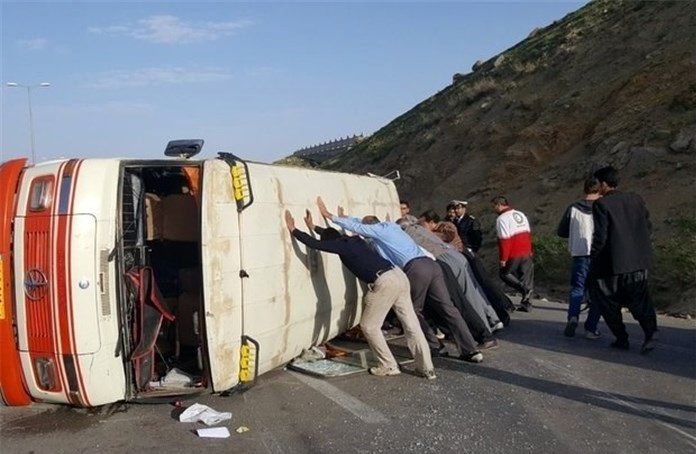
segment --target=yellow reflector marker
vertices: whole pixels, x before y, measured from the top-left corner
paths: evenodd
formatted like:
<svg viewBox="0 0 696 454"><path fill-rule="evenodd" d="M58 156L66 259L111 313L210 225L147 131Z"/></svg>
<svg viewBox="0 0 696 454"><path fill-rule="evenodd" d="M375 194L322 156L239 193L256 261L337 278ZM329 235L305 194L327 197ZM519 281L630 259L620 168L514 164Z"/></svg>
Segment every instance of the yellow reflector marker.
<svg viewBox="0 0 696 454"><path fill-rule="evenodd" d="M240 372L239 377L241 382L246 382L251 380L251 373L249 368L250 358L250 347L247 345L242 345L240 351Z"/></svg>
<svg viewBox="0 0 696 454"><path fill-rule="evenodd" d="M249 382L254 380L254 375L256 356L254 352L249 345L246 344L241 346L240 351L240 369L239 378L241 382Z"/></svg>
<svg viewBox="0 0 696 454"><path fill-rule="evenodd" d="M234 192L234 196L237 201L240 201L244 199L244 194L243 190L244 184L242 180L244 175L240 166L234 165L236 166L231 167L231 172Z"/></svg>

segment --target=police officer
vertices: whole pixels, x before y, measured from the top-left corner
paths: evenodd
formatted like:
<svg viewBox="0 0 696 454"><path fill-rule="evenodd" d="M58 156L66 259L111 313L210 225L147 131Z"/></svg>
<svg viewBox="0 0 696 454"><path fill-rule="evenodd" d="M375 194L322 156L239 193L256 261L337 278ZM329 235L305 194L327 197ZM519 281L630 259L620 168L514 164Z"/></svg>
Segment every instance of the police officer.
<svg viewBox="0 0 696 454"><path fill-rule="evenodd" d="M474 252L476 252L480 249L482 242L482 235L480 223L476 218L470 215L467 211L468 202L455 200L450 203L454 206L456 218L453 221L457 227L459 235L465 246Z"/></svg>

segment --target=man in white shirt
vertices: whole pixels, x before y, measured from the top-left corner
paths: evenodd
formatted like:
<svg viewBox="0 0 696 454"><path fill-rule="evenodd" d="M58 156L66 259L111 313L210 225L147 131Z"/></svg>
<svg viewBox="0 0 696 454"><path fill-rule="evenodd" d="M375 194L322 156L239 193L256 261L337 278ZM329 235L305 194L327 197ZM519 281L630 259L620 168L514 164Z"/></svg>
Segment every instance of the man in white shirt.
<svg viewBox="0 0 696 454"><path fill-rule="evenodd" d="M594 225L592 213L593 202L601 197L599 181L592 176L584 182L584 199L571 204L567 209L559 225L557 233L560 237L568 239L569 250L572 257L571 288L569 296L569 303L567 323L564 334L569 337L573 337L579 322L581 306L586 294L586 283L591 262L590 255ZM589 311L584 326L587 339L598 339L601 335L597 328L601 314L597 305L590 302Z"/></svg>

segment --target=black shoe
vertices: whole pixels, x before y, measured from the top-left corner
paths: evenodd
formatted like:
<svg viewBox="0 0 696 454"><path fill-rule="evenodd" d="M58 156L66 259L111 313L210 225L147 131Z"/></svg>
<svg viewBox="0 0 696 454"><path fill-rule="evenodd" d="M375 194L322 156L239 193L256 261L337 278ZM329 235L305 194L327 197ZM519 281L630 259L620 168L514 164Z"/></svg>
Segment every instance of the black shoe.
<svg viewBox="0 0 696 454"><path fill-rule="evenodd" d="M483 361L483 356L480 352L476 351L472 352L463 354L458 357L459 361L460 360L473 363L479 363Z"/></svg>
<svg viewBox="0 0 696 454"><path fill-rule="evenodd" d="M522 301L518 309L517 310L521 312L525 312L528 313L532 312L532 304L528 301Z"/></svg>
<svg viewBox="0 0 696 454"><path fill-rule="evenodd" d="M615 348L621 350L629 350L629 343L627 339L621 340L617 339L609 345L613 348Z"/></svg>
<svg viewBox="0 0 696 454"><path fill-rule="evenodd" d="M529 302L532 296L533 291L531 290L527 290L522 296L521 303L524 305Z"/></svg>
<svg viewBox="0 0 696 454"><path fill-rule="evenodd" d="M644 355L649 353L656 347L657 343L655 338L653 336L653 338L646 340L643 344L640 353Z"/></svg>
<svg viewBox="0 0 696 454"><path fill-rule="evenodd" d="M431 357L435 358L438 357L446 357L450 356L445 346L435 349L430 349L431 355Z"/></svg>
<svg viewBox="0 0 696 454"><path fill-rule="evenodd" d="M578 322L577 317L570 317L572 318L568 321L564 331L564 335L567 337L574 337L576 329L578 325Z"/></svg>

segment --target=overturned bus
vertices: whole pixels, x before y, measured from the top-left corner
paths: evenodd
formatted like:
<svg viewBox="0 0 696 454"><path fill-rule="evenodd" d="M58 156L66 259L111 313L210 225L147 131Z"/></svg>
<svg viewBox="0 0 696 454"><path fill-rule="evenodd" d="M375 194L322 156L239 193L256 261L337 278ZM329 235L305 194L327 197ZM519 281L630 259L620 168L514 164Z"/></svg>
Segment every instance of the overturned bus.
<svg viewBox="0 0 696 454"><path fill-rule="evenodd" d="M167 160L72 159L27 166L25 159L5 162L0 167L0 247L0 388L6 405L25 405L34 400L90 407L113 402L205 392L226 392L250 384L256 376L286 363L307 348L334 337L359 323L363 290L357 280L343 268L337 256L316 253L295 242L284 227L283 212L287 209L300 218L308 208L320 220L315 201L319 193L330 206L342 205L350 213L397 217L399 202L393 181L382 178L253 163L222 153L218 159L192 160L186 156ZM171 370L183 371L191 379L189 383L163 380Z"/></svg>

